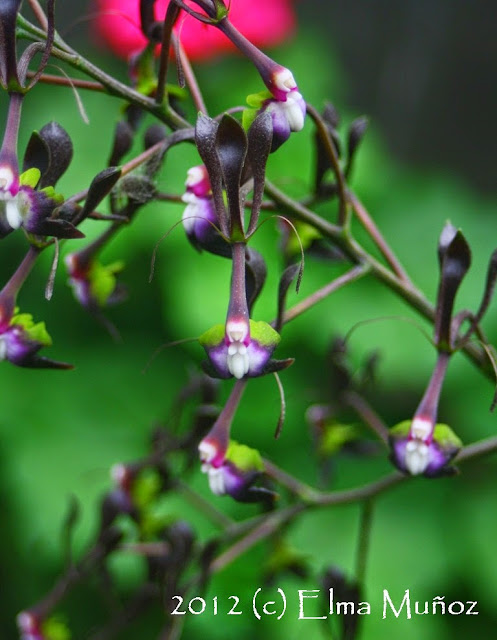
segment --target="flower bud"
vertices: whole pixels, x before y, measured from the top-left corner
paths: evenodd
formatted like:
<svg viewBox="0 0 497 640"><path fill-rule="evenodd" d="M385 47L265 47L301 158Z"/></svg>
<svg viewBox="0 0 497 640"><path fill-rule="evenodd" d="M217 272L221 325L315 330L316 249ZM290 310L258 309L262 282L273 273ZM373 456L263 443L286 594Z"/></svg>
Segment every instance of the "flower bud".
<svg viewBox="0 0 497 640"><path fill-rule="evenodd" d="M229 18L238 29L256 46L265 47L275 46L288 39L295 29L295 14L291 0L273 0L266 2L255 3L251 0L239 0L231 3ZM135 0L93 0L97 10L95 24L95 31L98 39L118 56L127 59L131 53L141 50L148 42L140 28L139 3ZM235 46L216 27L205 24L188 15L183 15L175 28L188 57L194 61L203 61L235 50ZM154 16L156 20L163 21L168 0L157 0L154 5Z"/></svg>

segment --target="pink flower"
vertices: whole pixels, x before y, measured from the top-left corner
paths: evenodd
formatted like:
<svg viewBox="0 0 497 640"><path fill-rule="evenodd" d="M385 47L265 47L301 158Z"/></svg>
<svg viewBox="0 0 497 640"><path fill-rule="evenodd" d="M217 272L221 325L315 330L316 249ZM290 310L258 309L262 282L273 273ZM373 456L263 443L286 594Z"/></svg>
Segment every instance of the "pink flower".
<svg viewBox="0 0 497 640"><path fill-rule="evenodd" d="M259 0L231 0L230 21L257 47L269 47L277 45L293 34L296 22L291 0ZM97 39L118 56L126 59L132 54L143 49L147 42L140 29L139 8L139 0L95 0L98 15L95 25ZM232 50L236 48L218 28L204 24L183 12L175 26L186 52L192 60L204 60ZM169 0L157 0L155 7L156 20L163 20Z"/></svg>

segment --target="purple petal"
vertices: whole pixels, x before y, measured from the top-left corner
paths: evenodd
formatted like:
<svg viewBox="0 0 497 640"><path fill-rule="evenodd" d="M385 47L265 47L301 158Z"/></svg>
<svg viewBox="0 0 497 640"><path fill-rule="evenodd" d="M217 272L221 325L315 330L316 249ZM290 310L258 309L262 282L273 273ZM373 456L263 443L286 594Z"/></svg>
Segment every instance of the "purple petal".
<svg viewBox="0 0 497 640"><path fill-rule="evenodd" d="M210 361L219 377L224 378L228 378L232 377L228 367L228 347L223 341L220 345L213 347L205 348Z"/></svg>

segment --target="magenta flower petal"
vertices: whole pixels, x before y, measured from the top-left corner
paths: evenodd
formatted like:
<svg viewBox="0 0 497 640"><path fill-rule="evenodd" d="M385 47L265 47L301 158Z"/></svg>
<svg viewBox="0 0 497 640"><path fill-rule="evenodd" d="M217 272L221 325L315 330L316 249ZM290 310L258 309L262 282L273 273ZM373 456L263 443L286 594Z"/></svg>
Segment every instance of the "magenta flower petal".
<svg viewBox="0 0 497 640"><path fill-rule="evenodd" d="M257 46L262 47L275 46L291 36L295 29L295 17L291 0L272 0L268 2L255 3L251 0L231 0L230 20L243 34ZM118 56L126 59L132 54L144 48L147 42L140 29L139 8L139 0L95 0L96 9L99 14L95 22L95 37ZM176 30L187 53L194 60L205 60L234 49L234 45L215 27L201 23L191 16L183 14L179 19ZM158 0L155 5L156 19L161 21L164 17L168 0Z"/></svg>

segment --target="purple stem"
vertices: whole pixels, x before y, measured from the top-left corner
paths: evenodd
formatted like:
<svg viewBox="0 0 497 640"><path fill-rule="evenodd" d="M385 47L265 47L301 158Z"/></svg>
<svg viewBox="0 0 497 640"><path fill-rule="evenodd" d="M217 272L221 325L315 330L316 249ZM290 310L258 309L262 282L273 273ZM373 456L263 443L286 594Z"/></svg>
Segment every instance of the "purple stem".
<svg viewBox="0 0 497 640"><path fill-rule="evenodd" d="M167 75L169 62L169 54L172 34L174 25L180 13L179 7L173 3L168 5L163 24L163 29L158 77L156 96L156 101L158 105L162 104L164 100L168 101L166 90Z"/></svg>
<svg viewBox="0 0 497 640"><path fill-rule="evenodd" d="M232 270L231 279L230 298L227 316L227 320L234 318L240 319L249 320L249 314L246 296L245 273L245 255L246 245L242 242L235 242L232 246Z"/></svg>
<svg viewBox="0 0 497 640"><path fill-rule="evenodd" d="M438 406L442 385L444 380L451 354L443 352L439 352L435 367L423 397L414 416L430 420L434 424L436 423L438 411Z"/></svg>
<svg viewBox="0 0 497 640"><path fill-rule="evenodd" d="M246 380L237 380L225 405L205 439L213 439L221 448L225 454L229 445L231 425L240 401L246 386Z"/></svg>
<svg viewBox="0 0 497 640"><path fill-rule="evenodd" d="M7 119L2 146L0 150L0 158L6 158L9 163L16 162L16 170L18 165L17 156L17 145L20 123L23 94L13 93L10 96L9 106Z"/></svg>
<svg viewBox="0 0 497 640"><path fill-rule="evenodd" d="M233 43L238 49L252 61L261 75L267 86L271 83L271 73L281 67L275 61L261 51L235 28L228 18L225 18L213 26L218 27Z"/></svg>
<svg viewBox="0 0 497 640"><path fill-rule="evenodd" d="M29 274L40 252L38 248L31 246L26 255L10 279L0 292L0 327L3 328L6 324L8 325L14 312L17 295Z"/></svg>

